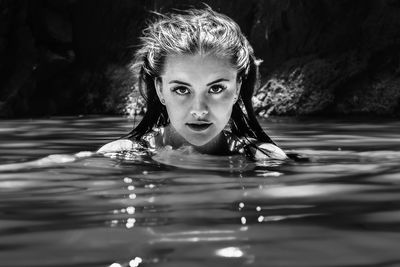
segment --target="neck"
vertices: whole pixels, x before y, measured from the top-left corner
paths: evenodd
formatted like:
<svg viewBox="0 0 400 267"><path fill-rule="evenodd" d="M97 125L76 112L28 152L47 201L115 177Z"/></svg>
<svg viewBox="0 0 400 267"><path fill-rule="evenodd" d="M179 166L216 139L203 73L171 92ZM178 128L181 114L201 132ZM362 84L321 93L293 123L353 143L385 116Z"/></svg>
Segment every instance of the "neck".
<svg viewBox="0 0 400 267"><path fill-rule="evenodd" d="M229 149L225 135L221 132L214 138L206 144L201 146L196 146L186 141L171 125L166 126L164 133L162 137L162 146L168 146L166 145L172 146L173 149L177 149L183 146L191 147L196 151L203 154L220 155L225 155L229 153Z"/></svg>

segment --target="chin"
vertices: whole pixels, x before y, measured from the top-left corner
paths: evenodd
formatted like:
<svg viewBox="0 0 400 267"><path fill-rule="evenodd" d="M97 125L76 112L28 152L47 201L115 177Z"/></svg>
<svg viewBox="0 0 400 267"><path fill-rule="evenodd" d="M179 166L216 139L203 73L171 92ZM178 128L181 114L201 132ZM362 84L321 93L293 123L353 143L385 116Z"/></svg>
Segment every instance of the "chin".
<svg viewBox="0 0 400 267"><path fill-rule="evenodd" d="M215 137L214 135L192 135L190 134L186 136L187 138L184 137L185 140L191 145L198 147L204 146L212 142Z"/></svg>
<svg viewBox="0 0 400 267"><path fill-rule="evenodd" d="M210 142L212 140L198 140L200 139L194 140L188 140L186 139L187 142L194 146L198 146L197 147L203 146Z"/></svg>
<svg viewBox="0 0 400 267"><path fill-rule="evenodd" d="M209 131L205 132L201 132L197 133L189 131L186 127L186 126L182 127L177 128L180 130L176 130L176 133L188 144L196 147L200 147L205 146L213 142L220 132L216 131L214 130L216 129L209 129Z"/></svg>

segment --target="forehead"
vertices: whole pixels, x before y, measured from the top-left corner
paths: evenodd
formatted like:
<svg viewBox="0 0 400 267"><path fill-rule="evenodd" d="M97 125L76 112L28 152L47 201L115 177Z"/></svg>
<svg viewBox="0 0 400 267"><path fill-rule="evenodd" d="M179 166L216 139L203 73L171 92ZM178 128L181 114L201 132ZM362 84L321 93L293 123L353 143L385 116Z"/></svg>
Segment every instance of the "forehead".
<svg viewBox="0 0 400 267"><path fill-rule="evenodd" d="M194 76L192 75L205 77L210 76L232 76L236 77L237 71L231 64L229 59L225 58L218 57L213 55L204 55L196 54L194 55L171 55L167 56L165 61L163 73L164 76Z"/></svg>

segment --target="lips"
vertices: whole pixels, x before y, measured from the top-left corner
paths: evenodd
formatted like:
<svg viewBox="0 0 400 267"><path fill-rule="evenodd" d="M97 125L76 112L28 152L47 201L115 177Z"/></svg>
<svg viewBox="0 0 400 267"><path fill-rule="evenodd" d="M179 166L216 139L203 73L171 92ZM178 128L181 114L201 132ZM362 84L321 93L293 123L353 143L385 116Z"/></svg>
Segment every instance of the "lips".
<svg viewBox="0 0 400 267"><path fill-rule="evenodd" d="M207 129L211 126L212 123L205 122L203 123L186 123L186 124L191 130L199 132L199 131L203 131Z"/></svg>

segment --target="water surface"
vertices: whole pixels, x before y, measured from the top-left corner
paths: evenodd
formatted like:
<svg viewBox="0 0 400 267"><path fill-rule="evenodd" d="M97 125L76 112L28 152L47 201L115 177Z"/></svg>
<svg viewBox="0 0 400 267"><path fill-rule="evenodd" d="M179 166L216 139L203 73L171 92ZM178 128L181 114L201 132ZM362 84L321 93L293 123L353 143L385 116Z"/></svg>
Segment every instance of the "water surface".
<svg viewBox="0 0 400 267"><path fill-rule="evenodd" d="M209 158L178 157L175 166L163 164L148 158L126 161L93 156L61 163L27 167L24 163L55 154L71 156L80 151L95 151L99 146L128 132L133 124L130 119L113 117L67 117L38 120L0 120L0 165L17 163L16 168L0 171L0 266L14 267L125 266L271 266L400 266L399 242L400 238L400 123L394 120L273 118L262 122L263 126L282 148L309 158L309 162L262 162L254 163L235 158Z"/></svg>

